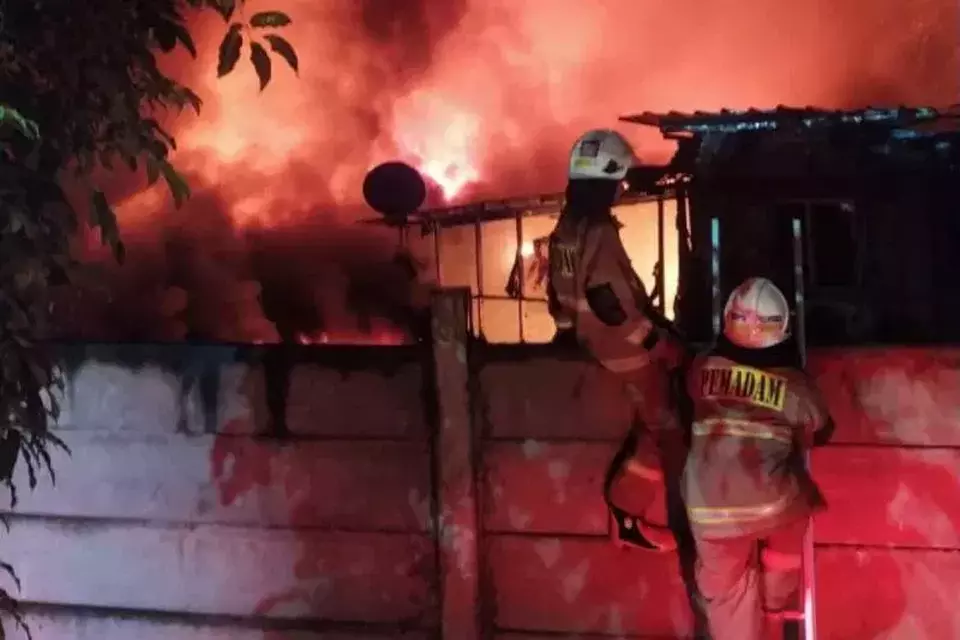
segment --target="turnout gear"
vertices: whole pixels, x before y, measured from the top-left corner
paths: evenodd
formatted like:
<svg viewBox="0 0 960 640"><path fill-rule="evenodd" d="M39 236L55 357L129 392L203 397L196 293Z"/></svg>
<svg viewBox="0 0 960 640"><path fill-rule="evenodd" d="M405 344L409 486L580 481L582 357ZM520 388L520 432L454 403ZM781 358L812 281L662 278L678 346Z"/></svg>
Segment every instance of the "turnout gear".
<svg viewBox="0 0 960 640"><path fill-rule="evenodd" d="M609 211L602 211L592 216L576 217L568 210L562 214L550 238L550 271L549 280L550 310L559 329L575 329L578 339L603 366L612 372L624 374L639 370L671 349L671 337L657 328L650 317L654 312L643 284L635 273L620 239L616 223Z"/></svg>
<svg viewBox="0 0 960 640"><path fill-rule="evenodd" d="M549 266L548 289L549 308L561 336L573 335L598 363L621 378L634 410L637 426L608 471L605 495L616 523L620 541L646 548L664 550L676 548L667 524L664 469L669 467L677 478L683 457L677 444L682 442L670 387L669 369L678 363L682 349L670 333L659 327L669 323L658 317L619 237L619 225L610 212L621 181L634 161L633 149L614 131L592 131L579 138L572 151L566 205L549 240ZM664 464L665 456L673 456L674 464Z"/></svg>
<svg viewBox="0 0 960 640"><path fill-rule="evenodd" d="M802 452L812 444L814 434L826 426L825 410L812 381L801 371L778 368L762 369L743 365L720 355L710 355L696 357L688 375L688 389L693 405L692 441L684 476L687 507L694 532L702 538L723 538L763 534L795 519L805 519L823 503L814 485L803 481Z"/></svg>
<svg viewBox="0 0 960 640"><path fill-rule="evenodd" d="M570 157L568 175L570 180L587 179L598 179L622 181L630 168L638 164L631 146L622 135L615 131L606 129L590 131L580 137L574 145Z"/></svg>
<svg viewBox="0 0 960 640"><path fill-rule="evenodd" d="M777 530L760 542L748 537L724 539L696 539L696 581L707 617L712 640L767 640L778 626L776 618L784 610L797 608L801 579L801 552L803 537L808 525L807 520L798 520L787 527ZM780 562L768 560L779 556Z"/></svg>
<svg viewBox="0 0 960 640"><path fill-rule="evenodd" d="M765 637L764 609L773 612L795 607L799 595L802 541L810 516L826 504L806 469L804 454L832 425L825 405L811 378L793 363L787 340L789 308L782 293L769 280L749 279L730 295L724 319L724 331L714 351L696 357L686 376L693 417L691 444L683 474L682 487L686 509L697 547L697 580L714 640L759 640Z"/></svg>
<svg viewBox="0 0 960 640"><path fill-rule="evenodd" d="M676 550L677 541L669 525L667 479L679 477L679 465L683 458L682 441L672 415L665 415L657 427L671 429L656 431L641 424L630 432L607 470L604 487L604 494L613 520L611 534L618 545L662 551ZM634 400L642 421L644 414L656 409L655 403L670 401L667 376L653 373L626 381L628 388L641 381L646 387L638 390L642 396ZM660 407L662 411L671 411L672 407L665 404Z"/></svg>

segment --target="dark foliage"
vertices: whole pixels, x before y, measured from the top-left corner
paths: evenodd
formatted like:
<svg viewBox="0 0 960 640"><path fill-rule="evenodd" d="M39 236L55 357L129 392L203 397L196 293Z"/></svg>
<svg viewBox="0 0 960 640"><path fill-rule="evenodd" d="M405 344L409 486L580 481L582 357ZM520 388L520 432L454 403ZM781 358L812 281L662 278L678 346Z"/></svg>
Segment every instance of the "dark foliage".
<svg viewBox="0 0 960 640"><path fill-rule="evenodd" d="M13 470L19 461L25 465L31 489L44 469L52 475L48 447L65 445L49 430L59 417L55 391L62 386L61 374L43 348L52 288L69 282L79 267L70 255L70 242L82 222L71 195L78 191L86 201L86 224L96 228L121 262L125 253L114 214L99 182L116 165L144 171L151 184L163 178L179 205L190 194L189 187L167 159L177 143L159 122L163 110L201 109L201 101L193 91L165 75L157 65L156 54L182 47L194 57L196 52L186 18L197 11L214 10L224 19L225 30L218 67L220 77L234 69L246 45L262 91L270 82L271 64L268 48L297 71L298 61L293 46L275 31L291 23L289 15L275 11L257 12L241 23L243 0L101 0L94 11L88 3L71 0L0 0L0 292L0 481L13 489ZM12 595L0 589L0 610L29 633ZM10 565L0 562L0 569L16 578Z"/></svg>

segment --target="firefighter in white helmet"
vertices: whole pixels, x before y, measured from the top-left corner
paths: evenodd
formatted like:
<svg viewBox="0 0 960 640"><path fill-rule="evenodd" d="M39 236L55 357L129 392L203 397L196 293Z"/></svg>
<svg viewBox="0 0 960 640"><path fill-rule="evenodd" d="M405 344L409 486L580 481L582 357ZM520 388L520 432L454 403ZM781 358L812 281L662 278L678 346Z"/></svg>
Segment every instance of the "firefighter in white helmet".
<svg viewBox="0 0 960 640"><path fill-rule="evenodd" d="M619 225L612 214L612 207L622 191L622 184L636 160L630 144L612 129L587 132L577 140L571 152L564 209L550 237L548 292L550 310L561 335L569 335L605 368L621 377L636 411L636 428L608 473L605 494L616 523L614 534L623 542L648 549L671 550L677 545L668 525L664 476L665 469L678 480L683 458L683 441L670 390L670 370L677 367L682 356L682 348L669 330L669 323L654 311L642 282L633 269L619 236Z"/></svg>
<svg viewBox="0 0 960 640"><path fill-rule="evenodd" d="M768 279L751 277L734 290L725 307L722 333L714 350L696 357L687 373L687 390L693 405L692 441L683 474L683 495L697 550L696 580L713 640L757 640L768 637L778 623L776 614L800 608L802 541L810 516L826 504L805 468L805 450L828 439L833 425L812 379L802 372L797 345L788 332L790 308L782 292Z"/></svg>

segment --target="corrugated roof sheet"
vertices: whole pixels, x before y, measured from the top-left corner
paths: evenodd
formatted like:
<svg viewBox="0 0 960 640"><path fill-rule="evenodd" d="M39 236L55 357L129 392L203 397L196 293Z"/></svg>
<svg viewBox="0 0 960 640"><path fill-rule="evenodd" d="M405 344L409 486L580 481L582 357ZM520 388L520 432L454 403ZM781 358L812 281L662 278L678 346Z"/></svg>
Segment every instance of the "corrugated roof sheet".
<svg viewBox="0 0 960 640"><path fill-rule="evenodd" d="M557 212L563 206L564 194L556 193L520 198L484 201L449 207L429 209L411 214L408 221L409 226L433 224L442 227L451 227L500 220L507 220L525 216ZM656 196L626 193L621 199L617 206L656 200ZM366 224L387 224L383 219L367 219L360 222ZM672 197L672 193L668 189L663 197L668 198Z"/></svg>
<svg viewBox="0 0 960 640"><path fill-rule="evenodd" d="M856 110L829 110L810 107L795 107L779 106L773 109L723 110L716 112L697 111L690 113L673 111L665 113L644 112L640 114L620 117L621 121L657 127L666 134L685 132L693 133L759 131L769 131L785 128L872 124L888 126L892 128L908 128L947 117L960 118L960 106L942 110L931 107L904 107L886 108L872 107Z"/></svg>

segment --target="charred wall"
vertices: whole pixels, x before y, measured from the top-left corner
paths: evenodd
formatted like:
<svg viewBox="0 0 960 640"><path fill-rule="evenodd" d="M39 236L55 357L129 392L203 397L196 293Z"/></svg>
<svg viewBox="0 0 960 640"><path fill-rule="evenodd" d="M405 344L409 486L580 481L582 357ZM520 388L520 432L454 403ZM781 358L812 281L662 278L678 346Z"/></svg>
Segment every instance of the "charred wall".
<svg viewBox="0 0 960 640"><path fill-rule="evenodd" d="M772 189L754 181L735 186L717 183L693 188L691 198L691 255L681 264L681 290L685 292L680 309L680 323L691 337L702 342L711 340L711 218L719 219L721 305L736 285L747 277L761 276L773 279L792 302L794 294L792 219L801 220L808 341L813 347L858 344L925 344L957 341L960 337L955 315L959 310L955 257L960 250L960 236L955 213L960 201L960 190L954 174L938 172L861 177L817 193L797 182Z"/></svg>

